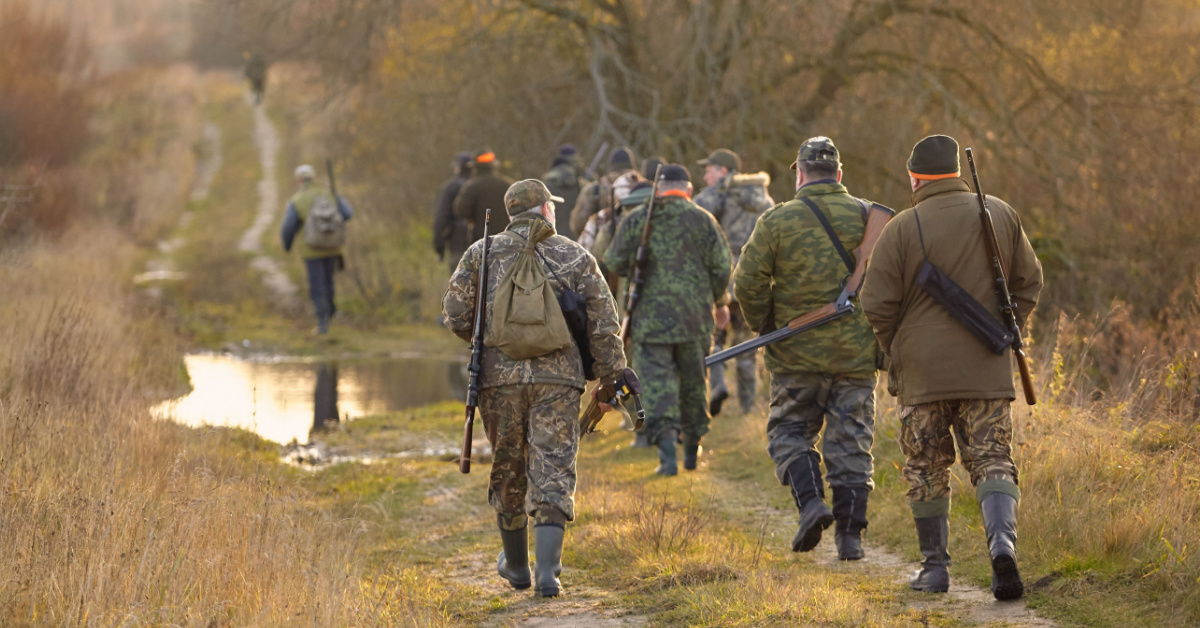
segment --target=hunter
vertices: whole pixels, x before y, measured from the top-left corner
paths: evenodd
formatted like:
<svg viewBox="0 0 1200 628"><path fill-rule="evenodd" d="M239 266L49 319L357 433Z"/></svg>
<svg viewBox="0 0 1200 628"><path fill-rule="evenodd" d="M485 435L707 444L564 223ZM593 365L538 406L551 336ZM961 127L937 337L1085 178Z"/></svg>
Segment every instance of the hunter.
<svg viewBox="0 0 1200 628"><path fill-rule="evenodd" d="M586 383L579 347L573 342L562 349L527 359L513 359L503 350L488 345L483 353L479 406L493 456L488 495L495 510L503 548L498 561L498 572L517 590L535 585L538 596L558 596L565 525L575 518L576 459L579 435L580 397ZM511 220L506 230L492 237L489 249L486 318L489 328L496 319L495 297L508 271L531 242L547 281L558 295L566 287L585 296L591 355L595 358L594 375L602 381L614 381L626 366L613 299L593 257L574 241L555 233L555 196L538 180L523 180L510 187L504 196L504 206ZM471 341L483 244L480 240L467 250L454 273L442 302L445 325L458 336ZM527 518L534 518L535 568L531 578L528 556Z"/></svg>
<svg viewBox="0 0 1200 628"><path fill-rule="evenodd" d="M570 220L570 214L576 203L583 187L589 183L583 176L584 170L576 147L572 144L565 144L560 146L557 155L552 159L551 169L543 175L542 179L552 194L564 200L556 206L556 223L560 225L567 225ZM569 229L564 233L558 235L575 239Z"/></svg>
<svg viewBox="0 0 1200 628"><path fill-rule="evenodd" d="M849 315L767 346L765 353L766 368L771 374L769 416L767 426L768 452L775 464L777 480L789 487L799 512L799 526L791 550L802 553L816 548L824 530L836 521L835 540L839 560L862 559L861 531L867 527L867 502L872 489L876 370L879 357L873 332L860 310ZM802 144L791 167L795 172L796 197L761 214L744 248L734 275L734 293L750 328L774 330L838 297L856 263L849 253L863 242L868 204L850 195L843 183L838 149L828 137L813 137ZM833 490L833 511L824 503L826 479ZM823 481L820 467L823 457L827 473Z"/></svg>
<svg viewBox="0 0 1200 628"><path fill-rule="evenodd" d="M471 175L471 155L467 152L459 152L451 166L454 174L443 183L438 192L435 202L435 212L433 232L433 245L440 261L444 261L448 249L451 272L457 265L458 261L469 244L470 228L466 220L454 217L454 202L462 188Z"/></svg>
<svg viewBox="0 0 1200 628"><path fill-rule="evenodd" d="M507 218L499 211L504 205L505 193L513 183L512 179L496 173L497 157L491 149L484 149L476 153L471 163L472 175L461 188L453 203L453 213L455 217L466 221L473 226L468 240L473 243L482 238L483 234L485 212L488 208L493 210L493 221L491 226L494 231L499 232L507 225Z"/></svg>
<svg viewBox="0 0 1200 628"><path fill-rule="evenodd" d="M1017 566L1015 548L1018 501L1018 471L1011 454L1013 385L1011 352L993 353L918 285L918 274L931 263L1000 319L990 259L985 244L978 199L960 175L959 144L949 136L933 135L915 144L907 164L912 192L912 210L900 213L883 230L874 251L861 294L861 303L882 348L891 359L887 390L900 401L900 446L907 459L903 474L910 484L909 499L923 562L909 583L914 590L945 593L949 586L949 557L950 468L955 461L955 442L979 502L993 570L992 590L996 599L1015 599L1024 594ZM1036 304L1043 283L1041 266L1014 210L1001 199L987 198L1019 326L1024 324Z"/></svg>
<svg viewBox="0 0 1200 628"><path fill-rule="evenodd" d="M345 222L353 218L353 207L339 195L336 199L329 189L315 182L315 169L309 165L301 165L293 173L299 190L288 200L281 230L282 245L285 252L290 252L298 234L303 228L303 236L300 241L300 253L305 263L310 296L318 324L314 334L328 334L331 319L336 312L334 280L334 273L345 268L342 248L345 238Z"/></svg>
<svg viewBox="0 0 1200 628"><path fill-rule="evenodd" d="M609 155L609 171L598 180L583 187L570 214L570 229L577 236L583 232L589 219L602 210L611 208L613 204L613 183L622 175L629 172L635 172L634 165L637 161L631 148L622 147L613 150Z"/></svg>
<svg viewBox="0 0 1200 628"><path fill-rule="evenodd" d="M729 243L735 267L760 215L775 204L767 190L771 180L767 173L741 174L741 158L730 149L719 148L697 163L705 167L704 178L707 185L695 198L695 204L710 212L721 226ZM739 404L743 413L749 413L753 407L756 391L756 350L739 356L735 363ZM727 341L732 346L751 339L752 333L743 316L738 302L735 297L729 304L730 318L728 327L717 329L713 337L713 352L723 349ZM730 396L725 380L725 363L714 364L709 370L709 412L714 416L720 413L723 403Z"/></svg>
<svg viewBox="0 0 1200 628"><path fill-rule="evenodd" d="M731 272L731 255L725 237L711 215L691 202L692 187L687 169L677 164L662 166L650 220L651 228L640 300L631 318L632 360L641 377L647 419L642 430L648 443L657 447L660 464L655 473L668 476L677 475L676 442L684 445L684 469L696 470L701 439L708 431L704 359L707 354L714 321L721 327L728 323L727 288ZM620 223L604 261L609 269L620 276L630 277L635 269L637 254L650 204L633 209Z"/></svg>

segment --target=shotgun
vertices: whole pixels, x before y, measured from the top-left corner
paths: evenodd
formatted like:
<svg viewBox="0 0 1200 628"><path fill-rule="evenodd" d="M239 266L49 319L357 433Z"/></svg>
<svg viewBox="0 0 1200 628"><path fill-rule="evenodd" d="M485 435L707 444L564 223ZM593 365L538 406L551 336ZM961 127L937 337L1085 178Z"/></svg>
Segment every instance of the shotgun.
<svg viewBox="0 0 1200 628"><path fill-rule="evenodd" d="M711 355L705 359L705 366L709 367L742 354L820 326L850 314L856 310L852 300L859 294L871 254L884 227L895 214L894 210L877 203L872 203L861 244L854 252L857 261L854 271L847 281L842 291L835 301L791 320L786 326ZM771 324L772 320L767 320L765 324Z"/></svg>
<svg viewBox="0 0 1200 628"><path fill-rule="evenodd" d="M596 427L605 414L599 407L600 402L620 409L628 417L628 413L624 407L626 400L632 399L635 407L636 418L632 424L634 430L642 429L645 418L645 413L640 401L640 396L642 392L640 381L632 369L626 368L618 378L611 384L600 385L599 389L585 410L580 420L580 436L595 432Z"/></svg>
<svg viewBox="0 0 1200 628"><path fill-rule="evenodd" d="M631 320L640 296L640 290L645 280L646 268L648 260L648 246L651 233L651 219L656 200L662 166L661 164L656 168L655 177L647 207L640 242L636 252L635 263L626 298L626 309L624 318L622 322L621 337L623 341L628 342L631 338Z"/></svg>
<svg viewBox="0 0 1200 628"><path fill-rule="evenodd" d="M483 246L479 270L479 278L476 294L476 308L473 328L471 361L468 367L469 379L465 412L464 436L460 460L460 471L464 474L470 473L473 435L473 427L478 400L484 345L484 336L486 308L489 241L488 234L491 209L485 211L485 220L483 234Z"/></svg>
<svg viewBox="0 0 1200 628"><path fill-rule="evenodd" d="M1028 405L1035 405L1037 401L1027 357L1024 351L1021 331L1016 318L1016 306L1013 302L1000 256L998 240L986 198L982 192L971 148L965 150L979 206L985 241L994 279L994 289L999 301L1003 322L1013 338L1011 345L1019 370L1025 399Z"/></svg>

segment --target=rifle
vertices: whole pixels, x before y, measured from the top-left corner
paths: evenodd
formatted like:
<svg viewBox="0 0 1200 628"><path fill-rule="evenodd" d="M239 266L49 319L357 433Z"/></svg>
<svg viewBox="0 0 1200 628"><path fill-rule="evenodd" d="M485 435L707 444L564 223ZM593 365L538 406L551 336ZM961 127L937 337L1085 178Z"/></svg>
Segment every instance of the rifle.
<svg viewBox="0 0 1200 628"><path fill-rule="evenodd" d="M895 214L894 210L877 203L872 203L861 244L854 252L857 261L854 271L847 280L844 288L836 300L817 309L793 319L784 327L761 335L753 339L708 356L705 360L705 366L709 367L742 354L820 326L848 315L856 310L852 300L859 294L871 254L884 227Z"/></svg>
<svg viewBox="0 0 1200 628"><path fill-rule="evenodd" d="M998 298L1003 321L1013 339L1011 345L1019 369L1024 394L1027 404L1031 406L1037 403L1036 396L1026 355L1023 349L1023 341L1020 329L1016 319L1016 308L1008 288L1006 275L999 254L998 240L986 198L982 192L971 148L965 150L979 205L985 243L990 260L994 279L994 289Z"/></svg>
<svg viewBox="0 0 1200 628"><path fill-rule="evenodd" d="M637 418L634 427L635 431L643 426L645 418L645 413L640 401L640 396L642 392L640 381L632 369L626 368L613 384L601 385L599 389L585 410L580 420L580 435L596 432L595 428L605 414L599 407L600 402L621 408L622 412L629 415L623 406L626 399L632 398L635 405Z"/></svg>
<svg viewBox="0 0 1200 628"><path fill-rule="evenodd" d="M334 174L333 163L331 159L327 157L326 162L327 172L330 184L330 191L334 198L335 204L338 204L338 199L337 195L336 182Z"/></svg>
<svg viewBox="0 0 1200 628"><path fill-rule="evenodd" d="M473 427L479 392L479 381L482 368L481 363L484 350L484 335L486 308L487 274L487 261L489 249L488 233L491 209L485 210L485 218L482 255L479 267L479 279L476 294L476 309L473 328L471 361L468 367L469 377L465 414L464 436L460 461L460 471L464 474L470 473L473 435Z"/></svg>
<svg viewBox="0 0 1200 628"><path fill-rule="evenodd" d="M647 207L640 242L636 252L635 263L626 298L626 309L624 318L622 322L621 335L622 340L628 342L631 337L631 319L640 297L640 289L645 280L645 269L648 259L648 246L651 233L651 220L656 198L662 164L656 168L655 177Z"/></svg>
<svg viewBox="0 0 1200 628"><path fill-rule="evenodd" d="M589 180L594 180L598 166L609 146L609 142L605 141L601 145L585 173L585 178Z"/></svg>

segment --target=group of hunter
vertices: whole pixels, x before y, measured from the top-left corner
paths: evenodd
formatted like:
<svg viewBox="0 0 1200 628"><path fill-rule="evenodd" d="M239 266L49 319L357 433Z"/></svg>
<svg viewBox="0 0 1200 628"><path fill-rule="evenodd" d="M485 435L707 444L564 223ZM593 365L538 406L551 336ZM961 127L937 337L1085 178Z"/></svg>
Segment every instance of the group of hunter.
<svg viewBox="0 0 1200 628"><path fill-rule="evenodd" d="M639 164L632 150L620 147L607 154L607 172L594 176L606 146L587 169L573 145L561 147L544 177L514 182L498 174L492 150L458 154L454 176L439 191L433 232L436 251L455 264L443 304L444 325L465 341L477 341L477 401L493 456L488 492L503 542L497 570L515 589L534 587L539 596L559 595L563 533L575 516L576 458L579 446L581 397L592 379L592 406L611 411L605 385L640 379L639 427L634 445L657 449L657 475L676 476L680 445L684 470L695 471L710 421L730 395L721 357L710 354L786 327L798 332L764 346L764 362L770 374L766 445L780 483L789 488L800 514L792 551L812 551L831 525L839 559L861 560L872 489L877 372L887 370L887 392L898 398L908 495L923 559L909 586L924 592L948 591L950 474L957 452L977 493L993 569L992 591L997 599L1017 599L1024 593L1015 557L1019 473L1011 455L1014 354L1024 370L1019 331L1036 304L1042 284L1042 270L1015 211L1000 199L979 193L962 177L958 143L939 134L917 142L906 165L912 190L911 208L899 213L849 194L836 145L828 137L812 137L799 147L794 163L795 197L775 204L766 173L744 173L739 155L720 148L701 161L706 186L695 195L688 167L652 157ZM746 416L756 407L756 350L734 357L737 400ZM535 562L530 566L527 527L532 517Z"/></svg>

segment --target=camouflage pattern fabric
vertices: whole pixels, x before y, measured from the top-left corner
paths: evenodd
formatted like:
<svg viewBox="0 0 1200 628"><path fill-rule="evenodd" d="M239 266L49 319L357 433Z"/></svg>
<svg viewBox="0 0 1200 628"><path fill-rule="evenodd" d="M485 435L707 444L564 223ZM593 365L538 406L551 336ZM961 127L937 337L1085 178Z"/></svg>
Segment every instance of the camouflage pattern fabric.
<svg viewBox="0 0 1200 628"><path fill-rule="evenodd" d="M901 407L900 447L907 459L903 473L911 487L907 494L910 502L926 502L950 497L950 468L955 460L955 440L958 445L962 463L968 472L973 485L977 486L986 480L1002 479L1017 485L1018 471L1011 455L1012 424L1009 399L959 399L946 400Z"/></svg>
<svg viewBox="0 0 1200 628"><path fill-rule="evenodd" d="M519 529L525 525L525 515L535 516L538 524L555 518L550 509L558 510L569 521L574 519L574 501L579 430L580 394L575 387L555 384L517 384L488 388L480 393L479 407L488 440L494 450L488 489L489 502L500 514L507 529Z"/></svg>
<svg viewBox="0 0 1200 628"><path fill-rule="evenodd" d="M637 371L643 387L642 401L647 417L642 431L650 444L657 444L660 436L668 429L682 435L684 444L697 444L708 431L710 418L707 409L704 360L707 354L708 342L705 338L687 342L671 344L654 344L634 341L632 348L632 360L637 366Z"/></svg>
<svg viewBox="0 0 1200 628"><path fill-rule="evenodd" d="M661 197L655 201L645 280L632 321L632 339L639 343L668 344L701 341L707 346L713 329L712 306L727 302L726 288L730 277L731 255L725 238L712 216L686 199L678 197ZM626 277L632 276L647 208L641 205L621 221L604 261L610 272Z"/></svg>
<svg viewBox="0 0 1200 628"><path fill-rule="evenodd" d="M709 211L719 223L729 243L735 266L740 256L742 249L748 240L760 215L776 204L767 191L770 181L770 176L764 172L753 174L731 173L713 185L705 188L695 197L695 204Z"/></svg>
<svg viewBox="0 0 1200 628"><path fill-rule="evenodd" d="M594 258L576 243L562 236L552 235L536 246L547 269L547 279L557 294L561 294L562 281L586 297L591 351L596 360L594 373L602 381L612 381L625 367L624 350L613 298ZM560 384L582 390L586 384L578 347L572 342L567 348L546 355L524 360L514 360L491 346L485 349L482 362L481 389L512 384ZM443 302L445 326L466 342L470 342L473 329L478 270L483 244L481 239L467 250L450 280ZM493 321L494 296L501 279L524 247L533 221L546 221L538 214L528 212L515 216L508 230L491 237L488 265L489 278L486 297L487 321Z"/></svg>
<svg viewBox="0 0 1200 628"><path fill-rule="evenodd" d="M582 189L588 182L579 175L582 169L571 163L563 163L553 167L543 175L542 179L551 193L564 199L562 203L556 204L556 225L560 226L560 235L567 237L573 236L573 232L568 228L571 212L578 200L579 195ZM576 154L575 161L579 159Z"/></svg>
<svg viewBox="0 0 1200 628"><path fill-rule="evenodd" d="M771 208L758 221L743 251L734 275L734 294L751 329L759 329L768 315L777 329L792 319L832 302L839 296L848 271L825 230L801 197L810 197L826 216L847 251L851 252L861 244L865 226L862 208L840 183L832 180L822 180L803 186L797 193L797 199ZM770 345L765 350L766 367L774 373L832 373L855 377L874 377L878 354L874 333L859 307L853 314Z"/></svg>
<svg viewBox="0 0 1200 628"><path fill-rule="evenodd" d="M872 449L875 421L874 391L877 379L874 375L864 378L815 373L773 373L771 384L771 405L767 427L768 451L776 466L776 476L782 484L787 485L786 472L789 466L806 455L820 461L823 454L827 472L826 479L832 487L874 486ZM821 455L817 451L817 441L821 440ZM824 425L824 437L819 434Z"/></svg>
<svg viewBox="0 0 1200 628"><path fill-rule="evenodd" d="M629 172L635 172L630 167L611 171L602 176L599 180L589 183L582 188L570 215L570 228L573 233L578 234L582 233L590 217L603 209L611 208L613 201L613 183L622 175Z"/></svg>

